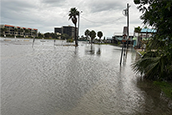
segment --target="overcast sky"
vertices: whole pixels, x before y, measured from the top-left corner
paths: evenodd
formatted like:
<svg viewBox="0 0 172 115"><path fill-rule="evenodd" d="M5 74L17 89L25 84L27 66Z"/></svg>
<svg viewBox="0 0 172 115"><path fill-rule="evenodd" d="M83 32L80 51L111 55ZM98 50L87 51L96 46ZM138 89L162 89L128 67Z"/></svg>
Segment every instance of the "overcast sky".
<svg viewBox="0 0 172 115"><path fill-rule="evenodd" d="M122 13L123 10L126 9L127 3L131 4L130 11L130 34L132 34L134 29L134 27L143 26L141 19L140 21L141 12L139 12L132 0L1 0L1 24L7 24L11 25L24 27L29 28L34 28L38 29L38 31L42 33L49 32L54 32L54 27L60 27L69 25L73 26L73 23L70 21L68 16L70 8L76 7L79 11L82 11L80 21L80 35L84 35L84 33L86 29L98 31L102 31L105 37L111 37L115 34L122 34L123 30L123 27L127 25L126 21L127 19Z"/></svg>

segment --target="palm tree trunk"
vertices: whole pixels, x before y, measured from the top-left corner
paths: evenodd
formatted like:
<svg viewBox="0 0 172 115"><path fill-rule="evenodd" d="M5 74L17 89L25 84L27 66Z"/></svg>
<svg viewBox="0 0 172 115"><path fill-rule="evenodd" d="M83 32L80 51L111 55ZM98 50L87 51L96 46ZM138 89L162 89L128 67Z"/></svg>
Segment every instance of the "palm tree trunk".
<svg viewBox="0 0 172 115"><path fill-rule="evenodd" d="M75 25L75 47L79 46L78 45L77 36L76 35L77 35L76 31L77 33L76 27L76 23Z"/></svg>

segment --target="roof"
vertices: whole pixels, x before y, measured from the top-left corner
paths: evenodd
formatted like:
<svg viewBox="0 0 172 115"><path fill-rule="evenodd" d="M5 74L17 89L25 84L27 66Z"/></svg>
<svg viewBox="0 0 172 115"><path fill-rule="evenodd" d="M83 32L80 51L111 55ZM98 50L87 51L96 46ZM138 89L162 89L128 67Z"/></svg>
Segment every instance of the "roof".
<svg viewBox="0 0 172 115"><path fill-rule="evenodd" d="M148 33L146 32L151 33L155 33L157 31L154 29L144 28L140 31L143 33Z"/></svg>
<svg viewBox="0 0 172 115"><path fill-rule="evenodd" d="M123 40L123 37L116 37L117 40Z"/></svg>
<svg viewBox="0 0 172 115"><path fill-rule="evenodd" d="M28 29L33 30L31 29L33 28L28 28L16 26L4 24L6 25L3 26L8 27L12 27L19 28ZM32 29L34 30L38 30L39 29Z"/></svg>
<svg viewBox="0 0 172 115"><path fill-rule="evenodd" d="M11 27L15 27L11 25L6 25L4 26Z"/></svg>

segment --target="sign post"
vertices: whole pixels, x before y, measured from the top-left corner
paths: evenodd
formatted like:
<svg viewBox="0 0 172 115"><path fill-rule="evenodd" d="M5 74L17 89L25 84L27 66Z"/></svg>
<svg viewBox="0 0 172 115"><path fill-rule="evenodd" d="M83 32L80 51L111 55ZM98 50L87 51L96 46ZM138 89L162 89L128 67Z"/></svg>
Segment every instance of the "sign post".
<svg viewBox="0 0 172 115"><path fill-rule="evenodd" d="M123 45L122 46L121 56L120 61L120 66L122 62L123 50L124 44L126 41L125 37L126 37L125 33L123 36L124 39L122 41Z"/></svg>
<svg viewBox="0 0 172 115"><path fill-rule="evenodd" d="M124 42L123 42L121 54L120 63L120 67L122 62L123 50Z"/></svg>

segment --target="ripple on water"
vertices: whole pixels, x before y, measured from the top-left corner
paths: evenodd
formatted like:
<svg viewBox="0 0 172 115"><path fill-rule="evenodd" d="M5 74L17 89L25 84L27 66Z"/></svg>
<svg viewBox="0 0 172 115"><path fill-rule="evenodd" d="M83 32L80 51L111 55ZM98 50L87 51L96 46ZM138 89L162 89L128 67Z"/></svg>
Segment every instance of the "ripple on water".
<svg viewBox="0 0 172 115"><path fill-rule="evenodd" d="M54 41L39 42L37 39L32 49L32 41L26 43L24 42L16 41L19 45L15 43L7 41L1 41L1 62L2 67L1 72L2 77L1 77L2 115L79 115L113 115L115 114L120 115L157 114L163 113L169 115L172 113L165 101L160 98L160 91L152 86L147 82L137 80L130 66L136 57L136 53L131 50L128 51L121 68L119 65L120 48L114 46L104 45L91 45L80 42L78 48L71 46L62 46L66 42L60 41L55 41L58 45L54 46Z"/></svg>

